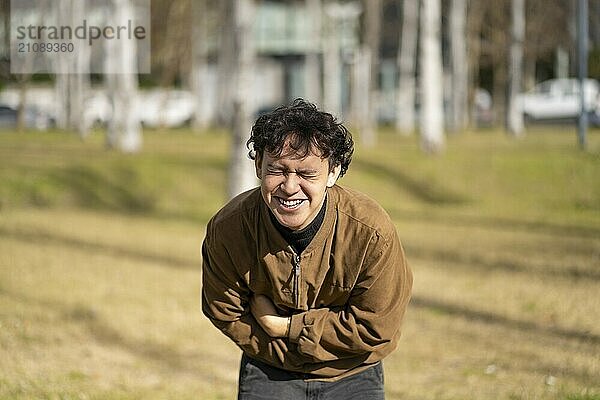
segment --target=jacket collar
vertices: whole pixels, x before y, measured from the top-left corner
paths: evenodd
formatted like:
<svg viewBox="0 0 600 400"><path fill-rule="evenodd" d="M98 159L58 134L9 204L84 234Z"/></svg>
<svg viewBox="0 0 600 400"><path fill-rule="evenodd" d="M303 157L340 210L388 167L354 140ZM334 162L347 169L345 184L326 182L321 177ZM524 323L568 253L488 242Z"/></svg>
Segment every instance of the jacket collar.
<svg viewBox="0 0 600 400"><path fill-rule="evenodd" d="M327 196L326 209L324 219L319 229L312 240L301 255L303 255L311 253L318 248L322 248L328 238L332 236L334 226L337 218L336 211L338 200L334 188L327 188ZM294 253L292 248L277 229L271 220L270 211L262 196L259 193L260 201L260 220L266 230L274 251L285 249L290 253Z"/></svg>

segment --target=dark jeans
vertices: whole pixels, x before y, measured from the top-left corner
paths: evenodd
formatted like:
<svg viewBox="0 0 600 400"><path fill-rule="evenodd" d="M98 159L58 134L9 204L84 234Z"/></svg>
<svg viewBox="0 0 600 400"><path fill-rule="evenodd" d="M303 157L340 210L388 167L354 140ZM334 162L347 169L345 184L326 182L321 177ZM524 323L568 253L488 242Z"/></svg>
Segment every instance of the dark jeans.
<svg viewBox="0 0 600 400"><path fill-rule="evenodd" d="M241 359L238 390L238 400L353 400L384 400L384 383L383 368L381 362L366 370L334 382L312 381L305 381L306 375L279 369L248 357L244 354Z"/></svg>

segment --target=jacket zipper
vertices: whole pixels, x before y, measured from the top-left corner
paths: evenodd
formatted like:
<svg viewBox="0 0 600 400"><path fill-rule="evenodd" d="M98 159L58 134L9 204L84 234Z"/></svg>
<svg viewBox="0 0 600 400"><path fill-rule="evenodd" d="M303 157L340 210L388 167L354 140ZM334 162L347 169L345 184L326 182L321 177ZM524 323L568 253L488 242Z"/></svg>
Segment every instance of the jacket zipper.
<svg viewBox="0 0 600 400"><path fill-rule="evenodd" d="M293 292L295 304L295 308L299 310L299 302L300 292L299 294L300 288L299 286L300 282L300 275L301 271L300 266L300 256L293 252L293 263L294 281L294 285Z"/></svg>

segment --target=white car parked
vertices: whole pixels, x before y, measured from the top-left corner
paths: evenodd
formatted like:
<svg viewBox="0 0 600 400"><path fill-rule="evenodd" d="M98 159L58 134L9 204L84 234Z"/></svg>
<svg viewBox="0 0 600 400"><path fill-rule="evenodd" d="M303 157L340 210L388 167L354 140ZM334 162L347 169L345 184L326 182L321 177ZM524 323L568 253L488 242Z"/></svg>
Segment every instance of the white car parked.
<svg viewBox="0 0 600 400"><path fill-rule="evenodd" d="M182 126L190 122L194 115L196 104L195 99L191 92L182 90L175 90L155 89L153 90L140 90L135 101L135 111L141 123L147 127L158 127L162 126L171 128ZM85 102L85 108L84 117L88 126L95 124L107 124L112 117L112 106L109 98L105 90L101 90L93 92Z"/></svg>
<svg viewBox="0 0 600 400"><path fill-rule="evenodd" d="M137 113L142 124L147 127L178 127L189 123L193 118L196 104L194 96L189 91L170 89L171 90L158 89L147 91L140 91L138 96L137 107Z"/></svg>
<svg viewBox="0 0 600 400"><path fill-rule="evenodd" d="M580 85L578 80L573 78L567 79L553 79L544 81L535 86L531 91L521 94L520 99L522 108L524 115L527 120L564 120L577 118L580 113L581 106L580 95ZM584 106L590 117L590 122L598 124L600 121L600 84L595 79L586 79L583 86L584 92Z"/></svg>

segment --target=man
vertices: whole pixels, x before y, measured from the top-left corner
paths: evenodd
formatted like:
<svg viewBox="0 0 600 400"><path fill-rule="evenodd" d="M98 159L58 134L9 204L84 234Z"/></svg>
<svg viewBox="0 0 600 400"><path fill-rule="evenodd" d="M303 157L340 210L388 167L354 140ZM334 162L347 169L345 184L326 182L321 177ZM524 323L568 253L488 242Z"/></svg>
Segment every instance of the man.
<svg viewBox="0 0 600 400"><path fill-rule="evenodd" d="M383 399L383 371L381 360L395 349L400 335L400 325L411 293L412 277L393 223L381 207L362 193L337 186L336 181L348 170L353 151L353 141L347 129L332 116L299 99L290 106L281 107L257 119L248 142L261 186L235 197L209 221L202 249L203 261L202 308L211 322L242 349L238 391L238 399Z"/></svg>

